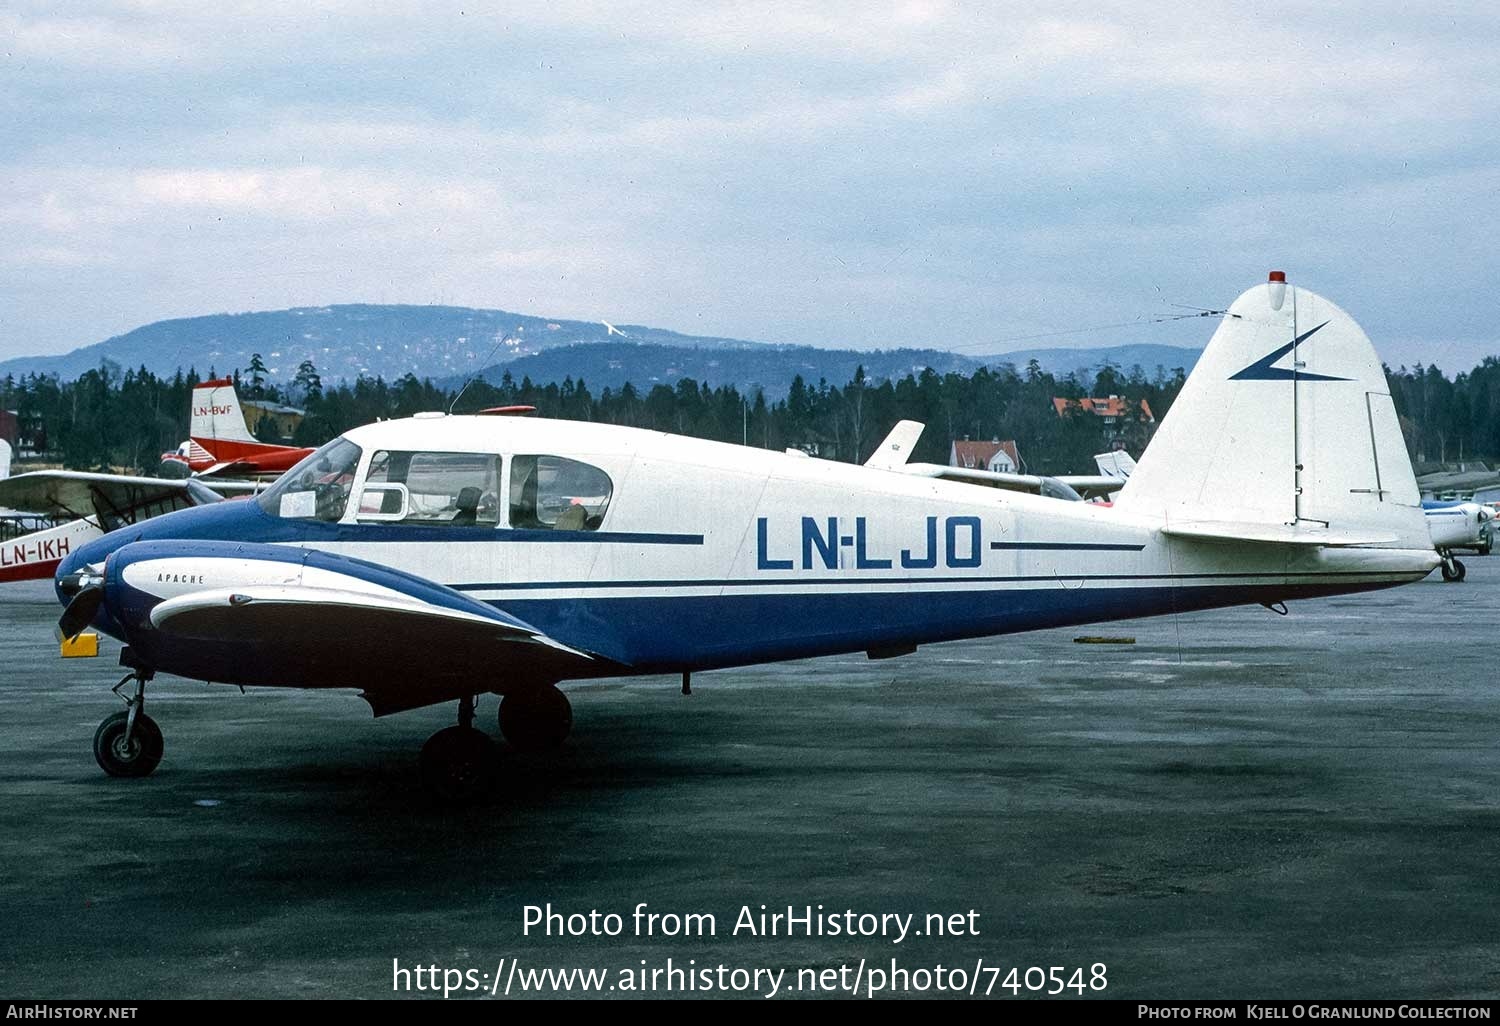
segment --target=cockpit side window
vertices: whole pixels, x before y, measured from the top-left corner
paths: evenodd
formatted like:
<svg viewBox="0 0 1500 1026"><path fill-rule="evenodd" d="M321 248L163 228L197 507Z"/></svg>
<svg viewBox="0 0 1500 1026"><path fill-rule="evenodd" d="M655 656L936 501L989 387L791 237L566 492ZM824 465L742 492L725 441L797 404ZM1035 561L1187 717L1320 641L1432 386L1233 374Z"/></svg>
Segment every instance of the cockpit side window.
<svg viewBox="0 0 1500 1026"><path fill-rule="evenodd" d="M587 463L551 455L517 455L511 460L509 515L511 528L586 531L597 530L601 524L612 495L612 481L604 471Z"/></svg>
<svg viewBox="0 0 1500 1026"><path fill-rule="evenodd" d="M499 521L500 458L493 454L376 450L363 484L356 518L361 521L391 521L428 526L495 527Z"/></svg>
<svg viewBox="0 0 1500 1026"><path fill-rule="evenodd" d="M355 473L362 455L361 447L343 438L338 438L326 444L299 462L256 500L268 514L287 519L314 519L324 521L338 521L343 517Z"/></svg>

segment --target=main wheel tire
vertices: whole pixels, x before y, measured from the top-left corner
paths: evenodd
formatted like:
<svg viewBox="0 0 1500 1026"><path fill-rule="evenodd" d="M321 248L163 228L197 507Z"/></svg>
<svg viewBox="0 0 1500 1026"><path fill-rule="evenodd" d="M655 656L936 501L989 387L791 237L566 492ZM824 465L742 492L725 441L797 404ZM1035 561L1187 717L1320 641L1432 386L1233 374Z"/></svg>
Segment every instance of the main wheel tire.
<svg viewBox="0 0 1500 1026"><path fill-rule="evenodd" d="M1460 583L1464 581L1466 576L1466 565L1460 560L1454 559L1455 576L1453 577L1454 583Z"/></svg>
<svg viewBox="0 0 1500 1026"><path fill-rule="evenodd" d="M506 740L515 748L524 752L538 752L556 749L561 746L570 733L573 721L571 704L566 695L553 685L519 691L505 696L500 703L498 714L499 728Z"/></svg>
<svg viewBox="0 0 1500 1026"><path fill-rule="evenodd" d="M108 717L100 723L93 741L94 755L100 767L110 776L130 778L143 777L152 773L161 760L164 749L164 740L158 725L147 715L140 713L136 716L134 727L127 741L128 711L121 711Z"/></svg>
<svg viewBox="0 0 1500 1026"><path fill-rule="evenodd" d="M497 755L493 741L482 732L471 727L455 725L438 731L423 746L420 756L420 771L424 786L442 803L452 805L471 804L487 795L494 786L497 773Z"/></svg>
<svg viewBox="0 0 1500 1026"><path fill-rule="evenodd" d="M1458 561L1445 559L1440 566L1441 573L1444 581L1453 582L1458 579L1456 565Z"/></svg>

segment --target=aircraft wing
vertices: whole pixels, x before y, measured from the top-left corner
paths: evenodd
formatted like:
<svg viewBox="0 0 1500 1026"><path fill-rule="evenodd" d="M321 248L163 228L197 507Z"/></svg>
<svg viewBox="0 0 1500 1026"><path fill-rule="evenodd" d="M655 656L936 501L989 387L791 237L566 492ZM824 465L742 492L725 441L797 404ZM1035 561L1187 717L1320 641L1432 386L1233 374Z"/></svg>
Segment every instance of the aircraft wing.
<svg viewBox="0 0 1500 1026"><path fill-rule="evenodd" d="M1034 475L1010 473L924 463L902 465L894 468L912 475L964 482L1009 490L1039 492L1042 485L1042 478Z"/></svg>
<svg viewBox="0 0 1500 1026"><path fill-rule="evenodd" d="M373 592L348 588L264 585L193 592L160 602L151 612L151 624L166 636L210 644L230 637L238 644L264 645L277 662L346 677L350 686L361 686L377 716L442 700L455 687L453 694L483 692L499 683L530 679L553 680L585 674L597 664L591 655L556 641L500 611L491 616L447 607L389 590Z"/></svg>
<svg viewBox="0 0 1500 1026"><path fill-rule="evenodd" d="M1105 476L1048 476L1002 472L970 468L921 463L890 466L885 468L920 476L970 483L1000 489L1038 494L1046 497L1070 500L1103 496L1119 491L1124 485L1122 480Z"/></svg>
<svg viewBox="0 0 1500 1026"><path fill-rule="evenodd" d="M191 504L200 505L230 494L248 494L256 489L254 482L234 481L214 481L211 491L205 484L187 479L170 479L63 470L32 471L0 481L0 507L53 516L66 515L76 518L95 515L96 503L106 509L125 511L162 502L185 499Z"/></svg>
<svg viewBox="0 0 1500 1026"><path fill-rule="evenodd" d="M1277 523L1190 521L1171 524L1162 530L1168 536L1213 542L1334 547L1346 547L1387 544L1396 541L1398 536L1392 533L1307 528Z"/></svg>
<svg viewBox="0 0 1500 1026"><path fill-rule="evenodd" d="M1125 479L1104 475L1060 475L1055 478L1072 488L1085 498L1103 497L1121 490L1125 483Z"/></svg>
<svg viewBox="0 0 1500 1026"><path fill-rule="evenodd" d="M917 463L889 468L904 473L943 480L956 481L1005 490L1024 492L1062 500L1077 501L1085 497L1085 492L1072 482L1081 482L1088 491L1098 494L1120 490L1121 482L1099 477L1055 477L994 471L923 463ZM1108 482L1107 490L1103 485Z"/></svg>

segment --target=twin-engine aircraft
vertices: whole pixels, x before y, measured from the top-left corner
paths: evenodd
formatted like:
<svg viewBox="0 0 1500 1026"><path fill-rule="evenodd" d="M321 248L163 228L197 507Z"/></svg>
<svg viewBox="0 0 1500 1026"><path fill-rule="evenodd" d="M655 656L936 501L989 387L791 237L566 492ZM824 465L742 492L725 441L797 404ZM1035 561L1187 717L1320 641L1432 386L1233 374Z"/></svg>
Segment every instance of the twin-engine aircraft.
<svg viewBox="0 0 1500 1026"><path fill-rule="evenodd" d="M476 695L499 694L499 730L512 745L536 750L561 744L573 718L559 681L642 674L690 672L862 650L874 658L905 654L926 643L1258 602L1265 605L1417 582L1438 565L1381 364L1360 327L1334 304L1275 275L1235 301L1112 509L951 480L887 454L867 467L599 424L507 417L425 415L357 428L317 450L256 498L173 513L93 542L68 556L56 578L65 636L93 625L124 642L128 707L100 724L93 749L108 774L145 776L162 758L162 733L144 711L145 685L158 672L237 685L359 689L377 716L456 699L459 722L433 735L421 752L422 778L443 799L459 801L483 792L497 773L492 740L474 726Z"/></svg>

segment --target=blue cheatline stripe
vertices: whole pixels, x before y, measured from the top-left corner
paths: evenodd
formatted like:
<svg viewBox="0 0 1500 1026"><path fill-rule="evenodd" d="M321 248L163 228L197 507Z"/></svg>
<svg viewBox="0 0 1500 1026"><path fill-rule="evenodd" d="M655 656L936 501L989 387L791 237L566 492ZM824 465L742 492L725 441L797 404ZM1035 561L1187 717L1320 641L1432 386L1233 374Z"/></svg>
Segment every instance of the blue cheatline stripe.
<svg viewBox="0 0 1500 1026"><path fill-rule="evenodd" d="M1362 578L1329 574L1326 580L1304 583L1228 581L1192 586L1160 582L1118 588L951 590L922 591L916 602L909 591L821 593L742 593L705 598L656 594L625 596L580 595L552 598L518 596L489 600L538 628L549 637L610 661L597 672L615 674L621 664L642 673L723 667L900 645L918 644L1258 602L1270 602L1383 588L1411 578ZM594 675L586 666L576 672Z"/></svg>
<svg viewBox="0 0 1500 1026"><path fill-rule="evenodd" d="M848 578L648 580L462 583L447 585L455 591L486 591L553 590L631 588L678 588L842 585L848 587L875 585L1010 583L1072 581L1198 581L1294 578L1336 579L1403 576L1424 577L1431 571L1313 571L1303 572L1268 571L1262 572L1182 574L1081 574L1059 573L1040 575L910 578L869 578L854 580Z"/></svg>
<svg viewBox="0 0 1500 1026"><path fill-rule="evenodd" d="M344 542L471 543L586 543L702 546L705 539L703 534L677 534L642 532L566 531L540 529L520 529L353 524L329 525L334 531L326 533L318 527L311 527L306 533L307 540L328 540Z"/></svg>
<svg viewBox="0 0 1500 1026"><path fill-rule="evenodd" d="M991 542L989 547L993 550L1052 550L1075 551L1143 551L1145 544L1103 543L1035 542Z"/></svg>

